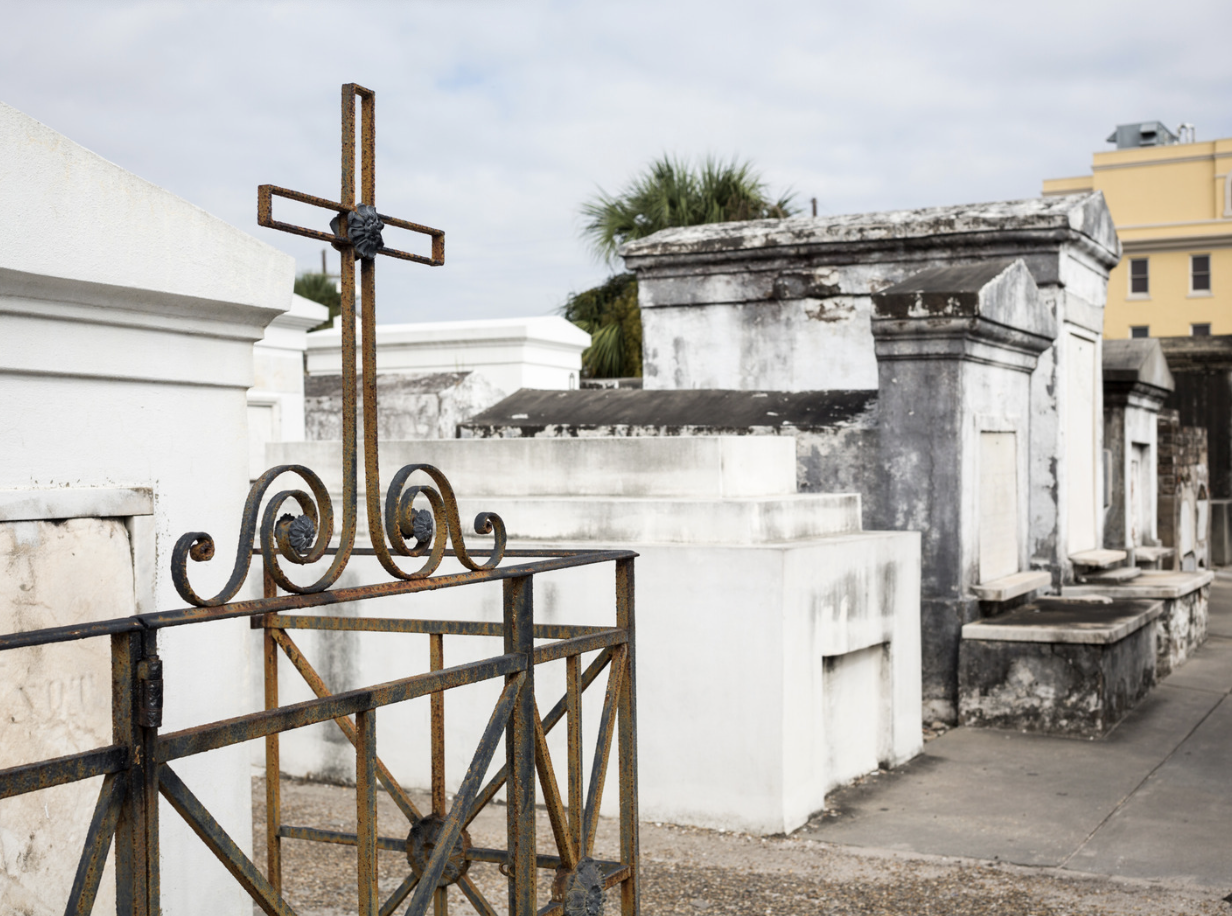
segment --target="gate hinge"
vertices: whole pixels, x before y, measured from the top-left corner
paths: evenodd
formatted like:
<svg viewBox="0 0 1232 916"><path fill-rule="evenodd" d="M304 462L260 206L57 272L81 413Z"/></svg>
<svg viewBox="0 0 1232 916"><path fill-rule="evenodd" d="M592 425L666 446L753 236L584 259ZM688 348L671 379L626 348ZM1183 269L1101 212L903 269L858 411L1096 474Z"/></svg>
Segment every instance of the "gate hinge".
<svg viewBox="0 0 1232 916"><path fill-rule="evenodd" d="M138 662L137 669L140 688L138 724L143 727L152 728L162 727L163 692L162 664L157 655L152 655Z"/></svg>

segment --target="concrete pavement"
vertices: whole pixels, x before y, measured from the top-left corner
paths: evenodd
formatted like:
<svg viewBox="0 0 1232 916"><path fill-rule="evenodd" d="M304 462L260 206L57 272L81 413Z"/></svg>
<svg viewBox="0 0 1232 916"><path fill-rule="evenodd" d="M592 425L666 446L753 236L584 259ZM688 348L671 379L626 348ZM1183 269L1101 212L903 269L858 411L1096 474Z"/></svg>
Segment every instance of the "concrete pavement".
<svg viewBox="0 0 1232 916"><path fill-rule="evenodd" d="M904 766L832 793L827 812L814 818L797 835L839 844L982 859L1131 878L1161 879L1232 891L1232 642L1232 573L1219 573L1212 587L1209 638L1188 662L1162 683L1107 736L1089 740L959 727L928 743L921 755Z"/></svg>

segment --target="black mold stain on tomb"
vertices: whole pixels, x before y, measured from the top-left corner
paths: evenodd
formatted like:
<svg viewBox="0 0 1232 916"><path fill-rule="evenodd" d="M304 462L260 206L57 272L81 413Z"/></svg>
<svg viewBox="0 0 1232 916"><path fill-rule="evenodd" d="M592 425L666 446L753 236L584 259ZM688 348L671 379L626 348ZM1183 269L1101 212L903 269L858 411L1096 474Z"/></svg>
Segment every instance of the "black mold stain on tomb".
<svg viewBox="0 0 1232 916"><path fill-rule="evenodd" d="M522 389L462 425L468 427L520 427L524 429L552 426L579 427L604 427L617 426L738 428L763 427L824 428L851 423L866 415L876 404L877 392L872 390L803 392L718 390L659 390L613 389L557 391Z"/></svg>

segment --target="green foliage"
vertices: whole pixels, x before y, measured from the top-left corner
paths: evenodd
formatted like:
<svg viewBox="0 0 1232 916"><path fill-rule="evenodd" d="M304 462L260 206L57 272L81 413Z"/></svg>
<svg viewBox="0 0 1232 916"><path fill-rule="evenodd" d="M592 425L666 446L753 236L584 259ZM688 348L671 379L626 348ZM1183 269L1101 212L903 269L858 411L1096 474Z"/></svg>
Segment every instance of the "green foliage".
<svg viewBox="0 0 1232 916"><path fill-rule="evenodd" d="M335 284L335 279L323 273L305 273L298 276L294 283L294 292L299 295L325 306L329 309L329 316L327 320L312 330L317 330L331 326L334 318L340 314L341 300L341 295Z"/></svg>
<svg viewBox="0 0 1232 916"><path fill-rule="evenodd" d="M796 212L792 204L793 194L787 193L774 200L769 197L764 183L748 162L723 162L708 156L698 168L665 155L654 162L617 195L610 195L601 190L595 198L583 205L582 212L587 219L583 231L598 255L610 263L614 262L620 247L627 242L646 237L665 228L723 222L786 217Z"/></svg>
<svg viewBox="0 0 1232 916"><path fill-rule="evenodd" d="M642 372L642 334L636 277L630 273L623 273L610 278L600 286L570 296L563 308L564 317L592 335L591 345L582 355L584 377L601 378L640 377Z"/></svg>
<svg viewBox="0 0 1232 916"><path fill-rule="evenodd" d="M616 196L601 191L581 208L587 221L582 230L598 255L611 264L615 262L621 245L671 227L791 216L796 212L790 192L773 201L750 163L724 162L708 157L698 168L665 155L653 163ZM593 335L591 346L583 354L583 376L593 378L640 377L642 373L642 331L635 275L622 272L598 287L570 296L562 310L566 318Z"/></svg>

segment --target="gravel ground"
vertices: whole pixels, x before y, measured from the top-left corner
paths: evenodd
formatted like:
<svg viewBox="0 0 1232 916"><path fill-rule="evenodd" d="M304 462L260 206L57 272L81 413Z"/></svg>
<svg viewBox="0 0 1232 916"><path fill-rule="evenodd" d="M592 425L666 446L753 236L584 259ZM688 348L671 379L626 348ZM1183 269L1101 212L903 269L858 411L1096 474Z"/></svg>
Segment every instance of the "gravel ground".
<svg viewBox="0 0 1232 916"><path fill-rule="evenodd" d="M925 916L932 913L948 916L1209 916L1232 916L1232 908L1213 892L1162 883L1120 880L950 858L912 856L838 846L789 837L766 838L644 822L641 834L643 912L649 916L814 916ZM283 840L284 895L301 916L341 916L354 912L355 853L352 847ZM284 824L355 831L354 791L350 788L283 778ZM470 827L474 845L504 847L504 807L490 806ZM494 866L475 862L468 873L499 913L505 914L505 882ZM380 888L387 896L410 871L404 855L380 852ZM379 793L378 820L382 836L405 836L405 819L383 791ZM264 864L264 781L258 777L253 784L254 847L258 864ZM596 856L616 858L619 825L603 818L597 834ZM473 912L460 893L451 889L449 902L454 913ZM542 810L537 828L543 853L552 833ZM550 875L543 872L539 900L546 903ZM610 898L605 913L615 916L619 909ZM429 807L427 796L415 795L421 810Z"/></svg>

